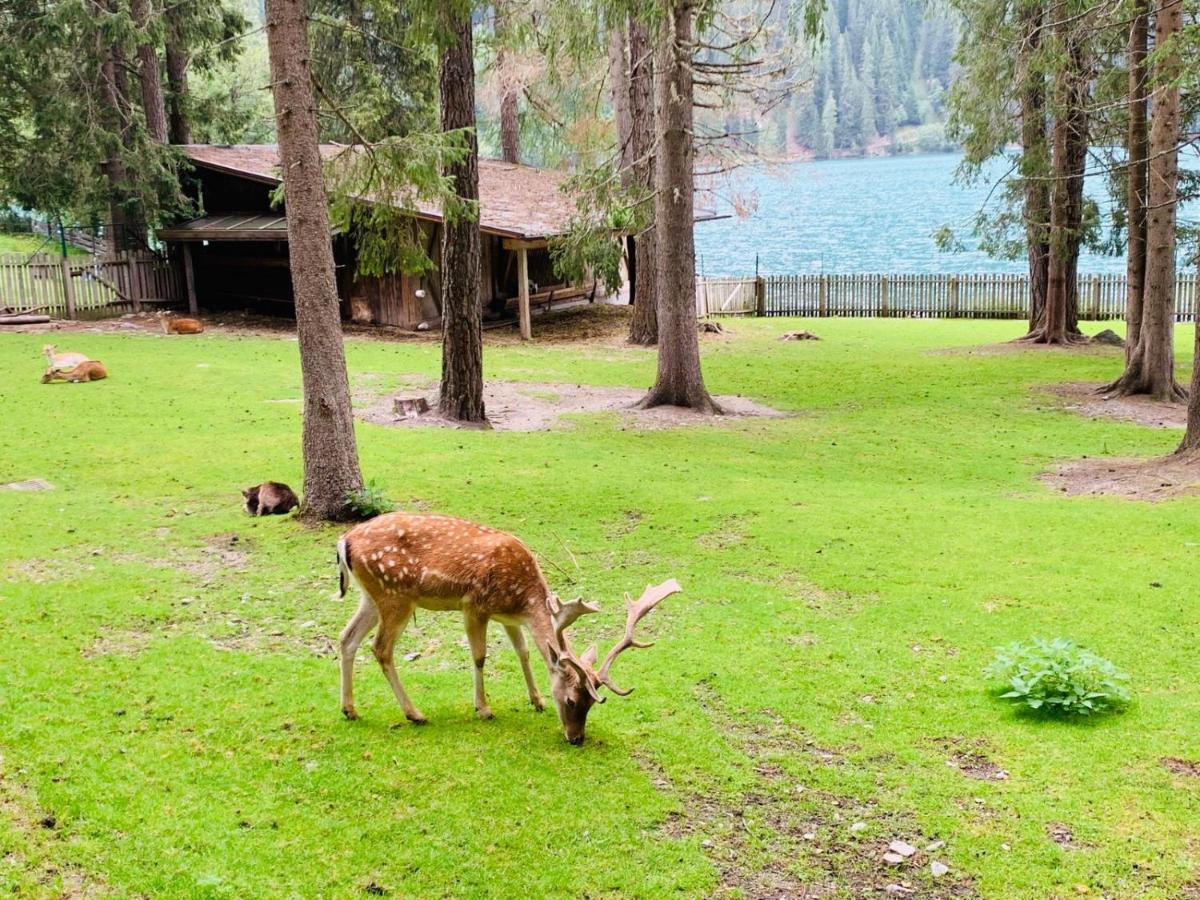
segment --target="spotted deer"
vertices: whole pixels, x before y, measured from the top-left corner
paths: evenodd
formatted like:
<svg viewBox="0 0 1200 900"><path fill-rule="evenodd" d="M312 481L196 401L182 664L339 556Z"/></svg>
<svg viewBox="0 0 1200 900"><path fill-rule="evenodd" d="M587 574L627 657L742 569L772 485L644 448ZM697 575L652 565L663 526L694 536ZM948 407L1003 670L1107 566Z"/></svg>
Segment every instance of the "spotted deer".
<svg viewBox="0 0 1200 900"><path fill-rule="evenodd" d="M495 619L504 627L520 661L530 701L538 712L545 707L530 665L524 630L528 630L549 671L552 694L567 741L575 746L584 742L587 715L594 704L604 702L603 688L623 697L631 692L615 685L609 670L627 648L651 646L634 640L635 625L666 597L682 589L674 579L646 589L637 603L629 602L624 636L612 647L599 666L595 644L578 656L566 631L582 615L600 612L597 607L580 599L564 603L551 591L532 553L514 536L462 519L439 515L395 513L379 516L348 531L337 544L341 597L353 581L361 591L361 604L340 635L342 713L351 720L359 717L353 699L354 656L366 635L378 624L372 650L407 718L418 725L427 721L401 685L394 663L394 643L417 607L433 611L461 611L474 663L474 706L480 718L494 717L487 702L483 679L488 621Z"/></svg>

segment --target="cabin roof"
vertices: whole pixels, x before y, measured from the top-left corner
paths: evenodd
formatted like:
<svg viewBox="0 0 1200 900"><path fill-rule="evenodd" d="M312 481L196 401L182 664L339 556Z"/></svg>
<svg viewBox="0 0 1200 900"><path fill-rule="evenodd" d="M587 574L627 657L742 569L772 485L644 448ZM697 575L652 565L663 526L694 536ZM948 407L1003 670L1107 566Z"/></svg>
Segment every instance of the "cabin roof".
<svg viewBox="0 0 1200 900"><path fill-rule="evenodd" d="M479 158L480 227L482 231L512 238L539 240L566 232L576 211L575 202L561 189L568 175L560 172L486 158ZM244 145L189 144L178 147L195 165L271 185L279 183L279 154L276 144ZM433 221L442 221L441 208L426 201L417 201L414 205L421 217ZM323 144L320 151L326 160L349 148L344 145Z"/></svg>

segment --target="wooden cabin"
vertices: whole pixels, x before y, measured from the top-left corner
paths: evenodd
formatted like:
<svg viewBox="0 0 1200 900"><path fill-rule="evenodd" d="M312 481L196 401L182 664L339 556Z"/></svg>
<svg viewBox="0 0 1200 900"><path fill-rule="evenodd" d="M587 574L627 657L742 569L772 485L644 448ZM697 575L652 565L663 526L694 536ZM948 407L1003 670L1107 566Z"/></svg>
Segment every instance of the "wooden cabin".
<svg viewBox="0 0 1200 900"><path fill-rule="evenodd" d="M190 309L254 308L292 314L294 306L288 256L286 221L283 209L271 204L271 194L280 182L278 148L274 145L186 145L179 147L194 166L184 185L205 215L158 231L158 236L182 264ZM479 159L481 258L479 297L486 319L500 319L517 311L523 335L529 336L531 307L595 297L596 284L572 285L555 278L548 249L548 238L566 231L576 206L561 189L565 174L491 159ZM331 234L344 320L410 328L437 318L440 287L437 266L441 256L442 218L437 207L419 205L416 225L435 268L429 275L392 274L368 277L357 272L354 242L351 235ZM322 153L327 157L347 148L323 144Z"/></svg>

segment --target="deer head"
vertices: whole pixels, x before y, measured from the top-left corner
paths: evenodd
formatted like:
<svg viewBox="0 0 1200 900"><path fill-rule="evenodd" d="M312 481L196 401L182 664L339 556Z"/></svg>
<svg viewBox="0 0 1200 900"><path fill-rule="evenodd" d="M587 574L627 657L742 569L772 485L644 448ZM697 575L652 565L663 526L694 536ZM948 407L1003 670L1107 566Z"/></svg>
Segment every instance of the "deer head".
<svg viewBox="0 0 1200 900"><path fill-rule="evenodd" d="M634 637L636 625L663 599L682 590L677 581L671 579L658 586L648 586L635 604L626 593L627 615L624 635L609 651L600 667L596 668L598 652L594 644L577 656L565 631L582 615L600 612L599 608L580 599L565 604L551 594L549 602L554 628L554 638L549 648L553 668L552 688L555 702L568 743L578 746L584 742L587 715L594 704L605 702L606 697L599 692L603 687L620 696L627 696L633 690L617 688L610 675L611 666L621 653L633 647L644 648L653 644L637 642Z"/></svg>

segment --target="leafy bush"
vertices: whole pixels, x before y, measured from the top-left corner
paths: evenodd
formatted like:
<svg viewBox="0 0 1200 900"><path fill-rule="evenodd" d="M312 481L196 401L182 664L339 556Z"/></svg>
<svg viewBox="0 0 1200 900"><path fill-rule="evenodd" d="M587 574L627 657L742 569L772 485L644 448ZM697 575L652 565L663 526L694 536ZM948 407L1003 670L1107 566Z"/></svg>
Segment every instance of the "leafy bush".
<svg viewBox="0 0 1200 900"><path fill-rule="evenodd" d="M1001 697L1037 710L1058 714L1084 716L1124 706L1131 699L1128 687L1129 676L1105 659L1065 638L1050 640L1037 639L1014 643L998 650L996 658L986 671L987 675L1004 682L1008 689Z"/></svg>
<svg viewBox="0 0 1200 900"><path fill-rule="evenodd" d="M371 480L361 489L348 492L346 496L347 508L357 517L366 519L390 512L395 509L395 505L386 495L382 487L376 481Z"/></svg>

